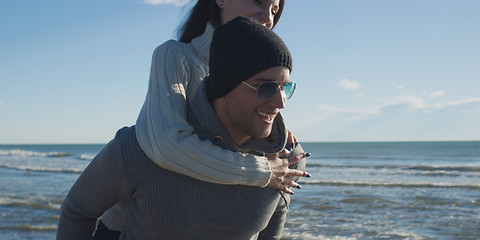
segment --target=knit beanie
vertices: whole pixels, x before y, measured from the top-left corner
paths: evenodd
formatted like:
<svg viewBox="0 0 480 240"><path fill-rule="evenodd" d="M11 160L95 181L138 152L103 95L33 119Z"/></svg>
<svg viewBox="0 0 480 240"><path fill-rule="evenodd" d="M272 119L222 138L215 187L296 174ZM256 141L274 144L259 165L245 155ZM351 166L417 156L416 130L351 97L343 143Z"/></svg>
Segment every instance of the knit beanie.
<svg viewBox="0 0 480 240"><path fill-rule="evenodd" d="M207 96L210 102L217 98L225 96L227 94L243 81L267 69L278 66L283 66L288 68L291 73L292 67L292 59L289 51L284 42L271 30L252 19L244 17L237 17L216 29L213 35L210 51L209 70L210 72L206 85Z"/></svg>

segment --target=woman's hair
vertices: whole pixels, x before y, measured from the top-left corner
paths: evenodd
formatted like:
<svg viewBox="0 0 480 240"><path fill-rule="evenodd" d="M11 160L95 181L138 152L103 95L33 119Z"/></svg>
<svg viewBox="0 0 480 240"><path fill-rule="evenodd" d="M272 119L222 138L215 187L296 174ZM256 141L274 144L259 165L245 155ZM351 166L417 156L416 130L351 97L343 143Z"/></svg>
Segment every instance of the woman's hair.
<svg viewBox="0 0 480 240"><path fill-rule="evenodd" d="M183 25L179 30L180 40L181 42L188 43L194 38L202 34L205 30L207 23L209 22L216 28L221 25L220 13L220 9L214 0L198 0L194 7L192 9L188 17ZM280 0L278 12L275 14L274 19L273 28L279 20L283 11L284 5L285 0Z"/></svg>

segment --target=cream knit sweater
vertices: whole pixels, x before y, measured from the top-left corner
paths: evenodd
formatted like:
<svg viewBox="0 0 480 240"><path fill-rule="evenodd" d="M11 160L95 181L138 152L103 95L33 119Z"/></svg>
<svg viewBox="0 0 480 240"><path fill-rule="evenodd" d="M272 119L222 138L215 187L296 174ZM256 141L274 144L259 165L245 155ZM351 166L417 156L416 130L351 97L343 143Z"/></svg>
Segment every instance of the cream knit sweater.
<svg viewBox="0 0 480 240"><path fill-rule="evenodd" d="M243 154L222 149L208 141L201 141L197 135L192 134L193 128L186 120L186 102L196 91L202 80L208 72L208 65L210 45L214 29L212 25L208 24L204 33L187 44L172 40L165 42L154 51L152 62L148 91L145 102L136 122L136 133L137 139L142 149L151 160L161 167L203 181L221 184L236 184L263 187L267 185L271 173L267 158L263 157Z"/></svg>

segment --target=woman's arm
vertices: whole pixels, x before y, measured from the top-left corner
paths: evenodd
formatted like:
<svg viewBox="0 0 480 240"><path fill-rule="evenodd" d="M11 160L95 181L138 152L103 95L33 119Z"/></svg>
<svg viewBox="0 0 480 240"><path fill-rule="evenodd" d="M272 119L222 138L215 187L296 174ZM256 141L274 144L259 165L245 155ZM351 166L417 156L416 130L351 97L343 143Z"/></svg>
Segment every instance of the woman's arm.
<svg viewBox="0 0 480 240"><path fill-rule="evenodd" d="M62 204L60 217L57 234L57 240L91 239L97 219L104 211L122 199L129 192L127 186L128 186L121 162L120 150L114 139L96 156L80 176L70 190Z"/></svg>
<svg viewBox="0 0 480 240"><path fill-rule="evenodd" d="M148 93L143 107L137 121L137 139L145 152L155 163L164 168L204 181L222 184L238 184L265 187L269 181L271 174L269 163L266 157L258 157L237 153L222 149L208 141L201 141L197 135L192 134L193 129L186 120L186 108L187 94L194 93L202 78L199 68L203 66L192 66L189 59L192 55L177 42L169 41L155 50L153 57Z"/></svg>

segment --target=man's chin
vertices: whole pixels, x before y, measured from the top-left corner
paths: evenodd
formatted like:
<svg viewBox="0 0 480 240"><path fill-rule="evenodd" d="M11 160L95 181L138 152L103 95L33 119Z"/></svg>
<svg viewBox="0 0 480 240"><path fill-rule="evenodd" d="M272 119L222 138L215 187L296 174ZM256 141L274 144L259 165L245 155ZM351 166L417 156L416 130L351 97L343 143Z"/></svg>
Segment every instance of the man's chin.
<svg viewBox="0 0 480 240"><path fill-rule="evenodd" d="M258 138L264 138L268 137L271 133L271 128L263 130L256 132L259 134L255 134L257 135L253 137Z"/></svg>

